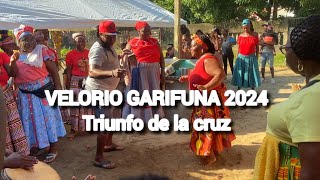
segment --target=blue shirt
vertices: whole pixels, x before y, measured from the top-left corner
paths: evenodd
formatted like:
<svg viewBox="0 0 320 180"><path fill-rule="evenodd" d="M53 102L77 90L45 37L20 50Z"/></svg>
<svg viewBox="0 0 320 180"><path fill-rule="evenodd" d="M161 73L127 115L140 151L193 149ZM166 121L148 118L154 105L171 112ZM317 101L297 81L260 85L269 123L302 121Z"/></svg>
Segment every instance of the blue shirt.
<svg viewBox="0 0 320 180"><path fill-rule="evenodd" d="M228 54L232 53L232 44L237 42L235 40L233 37L229 36L225 39L224 37L222 44L222 50L223 54Z"/></svg>

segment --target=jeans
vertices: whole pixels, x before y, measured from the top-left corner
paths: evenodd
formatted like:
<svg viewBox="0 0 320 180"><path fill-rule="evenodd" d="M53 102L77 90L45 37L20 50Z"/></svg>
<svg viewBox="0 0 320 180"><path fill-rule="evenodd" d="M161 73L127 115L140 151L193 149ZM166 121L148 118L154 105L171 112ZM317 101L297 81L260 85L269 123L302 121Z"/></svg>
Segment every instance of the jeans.
<svg viewBox="0 0 320 180"><path fill-rule="evenodd" d="M232 73L233 75L233 66L234 54L232 53L226 53L228 54L223 54L222 56L224 67L225 74L227 75L227 62L228 64L227 60L229 60L229 65Z"/></svg>

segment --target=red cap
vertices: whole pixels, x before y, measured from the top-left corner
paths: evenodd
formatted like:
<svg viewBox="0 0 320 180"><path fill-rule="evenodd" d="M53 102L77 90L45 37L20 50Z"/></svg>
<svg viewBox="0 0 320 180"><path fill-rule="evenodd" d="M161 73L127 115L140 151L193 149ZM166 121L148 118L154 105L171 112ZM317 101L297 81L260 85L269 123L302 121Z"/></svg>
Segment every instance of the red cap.
<svg viewBox="0 0 320 180"><path fill-rule="evenodd" d="M102 22L99 25L99 33L103 33L107 35L115 35L120 34L117 30L116 32L116 27L113 21L107 20Z"/></svg>
<svg viewBox="0 0 320 180"><path fill-rule="evenodd" d="M135 26L136 30L140 30L141 28L149 26L150 27L148 23L143 21L137 21Z"/></svg>

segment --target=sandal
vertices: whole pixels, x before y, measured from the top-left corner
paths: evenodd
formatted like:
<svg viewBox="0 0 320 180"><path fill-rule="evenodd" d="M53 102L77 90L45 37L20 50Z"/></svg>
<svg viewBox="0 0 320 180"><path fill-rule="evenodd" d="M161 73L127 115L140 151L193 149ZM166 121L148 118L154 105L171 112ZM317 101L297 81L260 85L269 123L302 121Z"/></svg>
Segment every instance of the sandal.
<svg viewBox="0 0 320 180"><path fill-rule="evenodd" d="M94 161L93 165L100 168L109 169L113 169L117 166L115 164L110 161L106 160L102 160L101 162Z"/></svg>
<svg viewBox="0 0 320 180"><path fill-rule="evenodd" d="M104 152L119 151L125 150L124 149L124 148L120 146L114 144L110 147L106 148L104 148Z"/></svg>
<svg viewBox="0 0 320 180"><path fill-rule="evenodd" d="M45 160L42 162L48 163L46 164L53 162L56 158L58 155L58 153L48 153L46 156Z"/></svg>

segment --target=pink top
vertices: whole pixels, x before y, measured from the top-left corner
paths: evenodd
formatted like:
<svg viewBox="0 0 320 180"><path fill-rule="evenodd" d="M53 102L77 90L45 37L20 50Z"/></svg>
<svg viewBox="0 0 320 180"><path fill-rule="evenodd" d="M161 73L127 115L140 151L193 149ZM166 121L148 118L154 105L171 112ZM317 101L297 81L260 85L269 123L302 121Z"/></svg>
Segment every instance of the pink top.
<svg viewBox="0 0 320 180"><path fill-rule="evenodd" d="M259 43L259 41L258 37L252 36L239 36L238 40L239 48L239 53L243 55L250 55L255 53L256 51L256 47Z"/></svg>
<svg viewBox="0 0 320 180"><path fill-rule="evenodd" d="M26 64L23 62L28 54L24 53L21 53L20 56L19 60L15 63L17 64L18 71L15 78L15 83L19 84L20 83L32 82L40 79L45 77L49 74L47 69L45 63L43 63L41 68L33 66ZM52 51L50 51L47 47L43 47L42 50L43 61L51 60L54 61L55 57Z"/></svg>

